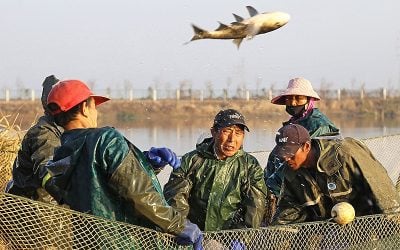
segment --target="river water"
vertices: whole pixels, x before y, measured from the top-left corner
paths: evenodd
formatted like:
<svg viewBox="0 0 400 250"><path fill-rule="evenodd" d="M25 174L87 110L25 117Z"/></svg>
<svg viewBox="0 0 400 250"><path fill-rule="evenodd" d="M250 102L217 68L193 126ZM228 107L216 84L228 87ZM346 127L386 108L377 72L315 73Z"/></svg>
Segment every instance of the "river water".
<svg viewBox="0 0 400 250"><path fill-rule="evenodd" d="M160 147L164 146L172 148L179 156L194 149L197 140L204 134L208 134L211 126L211 121L204 120L199 122L193 123L188 122L184 123L171 121L167 124L151 123L139 126L132 124L132 127L115 127L137 146L143 150L147 149L152 146ZM343 136L348 136L360 139L375 137L400 133L400 127L398 122L390 120L388 121L365 119L331 119L340 129ZM270 151L274 145L275 132L282 126L280 121L269 121L253 119L248 125L251 131L245 134L244 149L249 152L260 151Z"/></svg>
<svg viewBox="0 0 400 250"><path fill-rule="evenodd" d="M168 147L175 151L180 156L194 149L196 143L202 135L208 133L212 124L212 120L197 120L195 121L188 120L184 121L170 121L167 123L158 123L150 120L148 124L142 122L132 123L131 127L121 126L116 128L120 131L133 143L142 150L148 150L151 146L162 147ZM384 121L371 119L331 119L340 129L344 137L348 136L361 139L384 136L387 135L400 134L399 121L389 120ZM275 132L280 128L282 122L278 121L252 119L248 124L250 131L245 134L244 149L249 152L266 151L270 151L274 145ZM171 171L169 166L158 175L158 177L162 186L167 182ZM260 164L265 168L266 159L261 159Z"/></svg>

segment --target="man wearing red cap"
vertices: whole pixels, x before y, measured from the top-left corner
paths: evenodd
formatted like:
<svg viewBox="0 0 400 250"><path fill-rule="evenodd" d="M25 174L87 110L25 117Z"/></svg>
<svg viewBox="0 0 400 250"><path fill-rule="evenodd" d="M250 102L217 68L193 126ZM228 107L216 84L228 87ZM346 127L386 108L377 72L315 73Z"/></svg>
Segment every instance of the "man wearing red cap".
<svg viewBox="0 0 400 250"><path fill-rule="evenodd" d="M331 218L331 210L334 205L340 202L348 202L354 207L356 216L384 213L398 212L400 205L400 198L384 167L378 162L367 147L361 142L349 137L342 139L311 139L308 131L299 124L290 124L279 129L275 139L276 145L273 151L289 165L284 174L284 181L276 212L273 219L272 224L284 224L326 220Z"/></svg>
<svg viewBox="0 0 400 250"><path fill-rule="evenodd" d="M61 145L55 152L53 160L47 164L42 184L59 202L69 205L71 209L103 217L109 219L153 228L160 227L163 231L177 235L179 244L193 244L200 249L202 236L200 229L167 204L152 165L159 167L168 164L179 168L179 160L173 152L164 148L153 148L145 154L137 148L112 127L105 127L97 128L97 113L96 106L110 99L93 94L86 84L78 80L64 80L54 86L48 97L48 108L53 115L57 124L61 125L65 130L61 138Z"/></svg>

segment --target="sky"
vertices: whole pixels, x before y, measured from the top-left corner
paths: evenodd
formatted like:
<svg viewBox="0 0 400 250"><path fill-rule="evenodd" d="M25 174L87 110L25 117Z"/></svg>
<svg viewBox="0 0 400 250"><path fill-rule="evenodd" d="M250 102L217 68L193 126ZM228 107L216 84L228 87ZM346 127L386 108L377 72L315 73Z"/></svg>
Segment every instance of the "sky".
<svg viewBox="0 0 400 250"><path fill-rule="evenodd" d="M310 80L315 88L357 88L361 86L371 89L382 87L400 89L400 0L373 1L357 0L340 0L332 1L310 0L250 1L226 0L203 0L199 1L171 0L111 0L0 0L0 88L38 88L47 75L53 74L62 79L79 79L92 83L92 88L122 88L128 85L135 89L145 89L150 86L162 89L178 88L183 85L198 89L204 89L210 84L216 89L244 87L250 89L267 88L284 89L291 78L301 76ZM228 24L234 20L232 13L248 18L247 5L251 5L260 12L280 11L290 13L291 19L288 24L277 30L243 41L239 51L231 40L199 40L183 45L193 37L192 23L206 30L214 30L220 21Z"/></svg>

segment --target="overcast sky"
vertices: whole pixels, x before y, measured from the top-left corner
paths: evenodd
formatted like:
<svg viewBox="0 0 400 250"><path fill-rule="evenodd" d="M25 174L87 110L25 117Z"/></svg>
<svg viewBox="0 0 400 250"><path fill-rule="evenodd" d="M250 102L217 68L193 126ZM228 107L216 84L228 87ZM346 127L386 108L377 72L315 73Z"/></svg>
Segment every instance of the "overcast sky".
<svg viewBox="0 0 400 250"><path fill-rule="evenodd" d="M95 88L121 87L127 84L139 89L151 86L161 88L176 88L185 80L194 88L204 88L209 81L217 88L244 86L250 89L269 87L284 88L291 77L302 76L309 79L316 88L329 88L358 87L364 84L368 88L400 88L400 0L377 1L351 0L322 1L316 0L245 1L231 0L204 0L198 1L176 0L108 0L0 0L0 88L27 87L37 88L48 74L54 74L61 79L72 78L95 82ZM200 40L184 45L194 35L190 23L211 31L218 26L217 20L228 24L234 20L232 14L249 17L245 5L253 5L259 12L280 11L290 13L291 19L287 25L275 31L244 41L238 51L232 40Z"/></svg>

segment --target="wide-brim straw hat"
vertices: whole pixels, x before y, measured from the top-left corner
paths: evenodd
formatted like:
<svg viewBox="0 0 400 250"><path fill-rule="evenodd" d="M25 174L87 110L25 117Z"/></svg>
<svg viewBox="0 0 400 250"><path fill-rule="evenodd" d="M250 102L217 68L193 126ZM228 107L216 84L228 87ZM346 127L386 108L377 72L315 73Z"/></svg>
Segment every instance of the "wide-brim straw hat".
<svg viewBox="0 0 400 250"><path fill-rule="evenodd" d="M310 82L306 79L301 77L298 78L295 78L290 80L288 84L287 89L285 90L279 95L275 97L271 100L271 103L279 105L285 105L285 96L292 95L301 95L314 98L317 102L320 98L318 94L314 91L312 86Z"/></svg>

